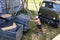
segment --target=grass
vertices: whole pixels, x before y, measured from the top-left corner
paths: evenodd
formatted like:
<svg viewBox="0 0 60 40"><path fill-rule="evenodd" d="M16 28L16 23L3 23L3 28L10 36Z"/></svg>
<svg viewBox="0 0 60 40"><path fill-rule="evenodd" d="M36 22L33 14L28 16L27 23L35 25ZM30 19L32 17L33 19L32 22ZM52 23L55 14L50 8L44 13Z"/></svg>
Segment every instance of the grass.
<svg viewBox="0 0 60 40"><path fill-rule="evenodd" d="M56 35L60 34L60 25L59 28L53 28L49 26L45 25L47 24L42 24L42 28L45 33L43 34L42 35L40 30L36 28L36 23L32 22L29 23L30 30L25 34L23 36L22 40L52 40ZM36 8L34 4L33 0L28 0L28 7L29 11L31 11L33 16L36 16ZM39 4L41 1L42 0L37 0L39 1L36 0L36 2L38 8L39 10Z"/></svg>
<svg viewBox="0 0 60 40"><path fill-rule="evenodd" d="M29 10L33 10L36 11L37 10L35 6L34 0L28 0L28 8ZM43 1L41 0L35 0L37 8L39 9L39 3Z"/></svg>
<svg viewBox="0 0 60 40"><path fill-rule="evenodd" d="M36 28L36 23L32 22L29 23L30 30L25 34L23 36L22 40L52 40L56 35L60 34L60 25L59 28L55 28L45 25L47 24L42 24L42 28L45 33L43 34L42 35L40 30ZM34 14L31 15L35 16L36 16L36 15L35 11L28 10L30 11Z"/></svg>
<svg viewBox="0 0 60 40"><path fill-rule="evenodd" d="M34 22L30 22L29 27L30 27L30 31L29 29L28 33L24 34L23 39L24 40L52 40L56 35L60 34L59 29L60 31L60 26L59 28L55 28L47 26L46 24L42 24L42 29L46 32L43 34L39 33L42 32L36 28L36 24Z"/></svg>
<svg viewBox="0 0 60 40"><path fill-rule="evenodd" d="M34 0L28 0L28 3L34 3ZM43 0L35 0L37 4L38 3L39 3Z"/></svg>

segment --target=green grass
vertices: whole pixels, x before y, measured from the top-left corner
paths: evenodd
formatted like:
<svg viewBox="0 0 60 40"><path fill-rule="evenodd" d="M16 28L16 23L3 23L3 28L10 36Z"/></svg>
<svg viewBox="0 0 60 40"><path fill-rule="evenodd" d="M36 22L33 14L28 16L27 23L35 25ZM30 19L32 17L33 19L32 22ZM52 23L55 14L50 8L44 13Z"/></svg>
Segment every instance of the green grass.
<svg viewBox="0 0 60 40"><path fill-rule="evenodd" d="M45 32L43 35L40 33L41 31L39 29L37 29L37 27L36 27L36 23L32 22L29 23L30 30L27 33L23 35L23 37L22 40L52 40L56 35L60 34L60 25L59 28L54 28L46 25L46 24L42 24L42 28L44 28ZM28 10L31 11L33 14L31 15L36 16L35 11ZM33 37L32 37L33 36ZM37 38L38 37L38 38ZM36 38L37 38L37 39Z"/></svg>
<svg viewBox="0 0 60 40"><path fill-rule="evenodd" d="M30 27L30 30L29 30L30 31L23 36L23 40L32 40L33 39L33 40L52 40L56 35L60 34L59 30L60 30L60 27L59 28L52 28L52 27L50 27L44 24L44 25L42 25L42 28L44 28L44 30L46 29L45 33L42 35L42 34L40 34L41 31L38 30L38 29L36 29L36 24L34 22L30 22L29 27ZM33 34L33 37L32 37L32 34ZM38 36L39 38L37 38ZM34 35L36 35L34 36ZM34 38L34 39L33 39ZM36 38L37 38L37 39Z"/></svg>
<svg viewBox="0 0 60 40"><path fill-rule="evenodd" d="M42 35L42 34L40 34L41 31L36 28L36 23L32 22L29 23L30 30L27 33L23 35L23 37L22 40L52 40L57 35L60 34L60 25L59 28L56 28L56 29L46 25L46 24L42 24L42 28L44 28L44 30L46 30L45 33ZM36 12L35 11L36 11L35 5L31 5L31 4L34 4L33 0L28 0L28 3L29 5L28 6L29 11L31 11L32 12L32 16L36 16ZM36 0L36 3L39 10L39 4L41 2L41 0ZM32 36L33 36L33 37ZM38 38L37 37L38 37ZM34 38L34 39L33 39ZM37 38L37 39L36 38Z"/></svg>

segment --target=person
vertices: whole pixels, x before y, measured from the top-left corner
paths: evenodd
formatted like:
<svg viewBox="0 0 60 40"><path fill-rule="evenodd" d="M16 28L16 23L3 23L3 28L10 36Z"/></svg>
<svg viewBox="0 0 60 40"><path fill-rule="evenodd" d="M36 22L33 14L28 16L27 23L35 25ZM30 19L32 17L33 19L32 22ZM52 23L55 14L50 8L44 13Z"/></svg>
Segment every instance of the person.
<svg viewBox="0 0 60 40"><path fill-rule="evenodd" d="M42 29L40 19L39 20L38 16L35 17L36 20L35 20L37 24L37 28L40 29Z"/></svg>
<svg viewBox="0 0 60 40"><path fill-rule="evenodd" d="M32 21L36 23L37 30L38 28L41 32L42 30L42 25L40 20L38 16L34 16L36 17L31 20Z"/></svg>

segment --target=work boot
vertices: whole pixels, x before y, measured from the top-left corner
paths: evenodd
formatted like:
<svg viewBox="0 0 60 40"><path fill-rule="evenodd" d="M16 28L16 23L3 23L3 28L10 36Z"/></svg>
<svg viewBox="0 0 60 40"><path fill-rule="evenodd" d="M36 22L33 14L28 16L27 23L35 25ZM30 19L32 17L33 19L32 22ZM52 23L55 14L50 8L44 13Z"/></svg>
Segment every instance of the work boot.
<svg viewBox="0 0 60 40"><path fill-rule="evenodd" d="M41 25L37 25L37 27L38 29L42 29Z"/></svg>
<svg viewBox="0 0 60 40"><path fill-rule="evenodd" d="M38 30L39 28L39 33L42 34L43 34L42 28L41 25L37 25Z"/></svg>

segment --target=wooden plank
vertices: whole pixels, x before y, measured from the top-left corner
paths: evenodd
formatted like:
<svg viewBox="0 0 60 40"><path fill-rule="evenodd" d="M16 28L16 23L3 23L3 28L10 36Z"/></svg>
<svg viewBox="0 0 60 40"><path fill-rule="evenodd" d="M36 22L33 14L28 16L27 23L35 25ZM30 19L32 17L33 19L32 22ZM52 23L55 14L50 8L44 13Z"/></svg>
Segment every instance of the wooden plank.
<svg viewBox="0 0 60 40"><path fill-rule="evenodd" d="M60 34L58 35L54 38L51 40L60 40Z"/></svg>
<svg viewBox="0 0 60 40"><path fill-rule="evenodd" d="M1 28L3 31L9 30L13 29L17 27L16 23L13 23L13 25Z"/></svg>
<svg viewBox="0 0 60 40"><path fill-rule="evenodd" d="M2 14L1 17L6 18L13 16L10 14Z"/></svg>

